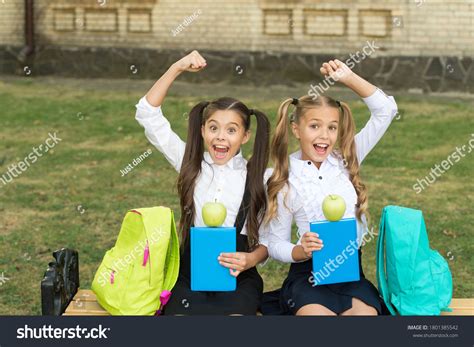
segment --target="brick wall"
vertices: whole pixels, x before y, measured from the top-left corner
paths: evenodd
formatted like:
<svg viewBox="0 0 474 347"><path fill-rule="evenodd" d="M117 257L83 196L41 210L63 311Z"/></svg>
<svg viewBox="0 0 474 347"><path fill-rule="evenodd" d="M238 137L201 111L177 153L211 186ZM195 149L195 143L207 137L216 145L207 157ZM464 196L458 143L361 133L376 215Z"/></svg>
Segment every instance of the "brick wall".
<svg viewBox="0 0 474 347"><path fill-rule="evenodd" d="M299 81L308 81L318 78L318 66L323 60L334 57L345 59L352 53L359 52L368 42L376 42L377 49L362 63L357 65L358 72L374 78L382 85L392 85L397 88L413 87L432 91L457 90L472 92L474 87L474 0L289 0L234 0L228 1L201 0L35 0L36 74L62 73L90 76L117 76L130 70L124 64L141 64L141 71L157 73L148 60L155 59L165 65L174 57L170 52L181 54L192 49L204 51L221 65L220 78L225 78L221 70L243 65L254 69L253 75L255 82L267 80L269 75L279 80L294 78ZM23 45L24 0L0 0L0 72L11 72L14 61L18 60L14 52ZM90 67L79 73L80 66L86 64ZM70 54L81 51L85 54Z"/></svg>
<svg viewBox="0 0 474 347"><path fill-rule="evenodd" d="M36 30L39 43L68 46L129 47L172 49L187 49L194 48L220 50L275 51L302 53L345 53L358 50L366 40L375 39L383 46L377 54L404 56L474 56L474 0L412 0L408 1L394 0L377 1L369 0L335 0L313 1L249 0L216 1L206 0L191 1L161 0L80 0L76 1L58 0L36 0L37 21ZM23 0L0 0L0 45L22 45Z"/></svg>
<svg viewBox="0 0 474 347"><path fill-rule="evenodd" d="M17 0L14 1L10 0L0 0L0 45L7 45L18 46L23 45L24 41L24 8L23 1Z"/></svg>

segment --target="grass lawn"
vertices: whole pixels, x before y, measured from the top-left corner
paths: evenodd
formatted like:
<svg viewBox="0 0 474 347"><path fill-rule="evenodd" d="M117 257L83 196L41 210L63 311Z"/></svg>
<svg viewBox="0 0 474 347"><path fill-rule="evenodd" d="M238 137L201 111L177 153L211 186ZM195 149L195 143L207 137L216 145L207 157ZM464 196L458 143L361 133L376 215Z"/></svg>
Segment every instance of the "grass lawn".
<svg viewBox="0 0 474 347"><path fill-rule="evenodd" d="M7 171L8 166L21 160L47 139L49 133L56 132L61 141L18 177L6 185L0 184L0 273L4 278L0 285L0 315L40 315L40 282L54 249L65 247L77 249L80 255L81 287L88 288L105 251L113 246L124 215L128 209L158 205L170 206L179 215L178 200L175 187L177 174L160 153L147 142L142 129L134 119L136 101L148 90L153 81L123 80L18 79L11 78L0 81L0 176ZM473 255L474 195L472 175L474 166L473 155L469 153L419 195L411 187L459 146L468 144L474 129L473 100L406 95L397 97L401 119L395 120L379 144L363 163L362 176L369 189L369 199L372 225L377 227L382 207L391 204L423 209L432 248L438 250L448 261L453 275L455 297L473 297ZM288 88L276 86L268 89L225 86L202 86L180 83L174 86L163 108L174 129L184 139L186 135L186 112L199 100L226 95L242 98L250 107L263 109L274 120L277 107L284 98L306 94L307 86ZM270 261L259 269L264 278L266 291L278 288L287 273L288 265ZM365 246L363 264L366 276L375 283L375 240ZM340 99L348 97L360 130L369 117L364 103L344 92ZM123 178L120 171L150 147L152 154ZM243 155L248 155L251 147L246 144ZM292 150L297 148L293 141Z"/></svg>

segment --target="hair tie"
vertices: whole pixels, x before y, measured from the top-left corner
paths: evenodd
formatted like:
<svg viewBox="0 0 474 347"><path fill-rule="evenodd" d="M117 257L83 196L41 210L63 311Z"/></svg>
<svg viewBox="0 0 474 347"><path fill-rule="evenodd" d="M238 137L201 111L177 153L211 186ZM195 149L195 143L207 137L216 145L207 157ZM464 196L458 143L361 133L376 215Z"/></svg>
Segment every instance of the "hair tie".
<svg viewBox="0 0 474 347"><path fill-rule="evenodd" d="M292 98L292 100L291 104L292 104L296 106L298 103L300 101L296 98Z"/></svg>
<svg viewBox="0 0 474 347"><path fill-rule="evenodd" d="M254 115L255 113L254 109L249 109L249 115Z"/></svg>

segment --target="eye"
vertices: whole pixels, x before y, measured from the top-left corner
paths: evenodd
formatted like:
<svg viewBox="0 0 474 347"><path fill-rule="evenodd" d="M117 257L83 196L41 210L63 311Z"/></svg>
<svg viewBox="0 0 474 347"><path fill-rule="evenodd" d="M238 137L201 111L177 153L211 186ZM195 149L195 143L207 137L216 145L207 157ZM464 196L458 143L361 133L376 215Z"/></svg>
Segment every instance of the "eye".
<svg viewBox="0 0 474 347"><path fill-rule="evenodd" d="M328 128L332 131L338 130L337 129L337 127L335 126L331 126Z"/></svg>
<svg viewBox="0 0 474 347"><path fill-rule="evenodd" d="M209 128L210 130L214 132L215 130L216 132L217 128L215 125L211 125Z"/></svg>
<svg viewBox="0 0 474 347"><path fill-rule="evenodd" d="M311 123L310 128L314 129L318 129L319 127L319 125L317 124L312 124Z"/></svg>
<svg viewBox="0 0 474 347"><path fill-rule="evenodd" d="M229 127L228 132L232 134L236 132L237 130L234 128L230 128Z"/></svg>

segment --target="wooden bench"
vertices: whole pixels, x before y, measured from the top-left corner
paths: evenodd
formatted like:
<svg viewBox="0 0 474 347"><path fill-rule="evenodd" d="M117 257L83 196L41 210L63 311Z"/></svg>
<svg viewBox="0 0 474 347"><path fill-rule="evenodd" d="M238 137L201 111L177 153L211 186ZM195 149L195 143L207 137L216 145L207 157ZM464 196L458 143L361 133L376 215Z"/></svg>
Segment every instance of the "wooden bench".
<svg viewBox="0 0 474 347"><path fill-rule="evenodd" d="M110 314L101 307L97 301L94 293L92 290L80 289L66 309L63 315L70 316L106 316ZM455 315L474 316L474 299L453 298L450 307L453 311L451 312L442 312L442 316L449 315Z"/></svg>
<svg viewBox="0 0 474 347"><path fill-rule="evenodd" d="M53 253L55 261L50 263L41 284L42 306L43 315L89 316L109 316L110 314L100 306L93 291L88 289L79 289L79 263L78 252L64 248ZM461 315L474 316L474 298L453 298L450 307L453 312L441 312L443 316Z"/></svg>
<svg viewBox="0 0 474 347"><path fill-rule="evenodd" d="M451 302L450 307L452 310L452 312L442 312L441 315L446 316L473 316L474 314L474 298L452 298Z"/></svg>
<svg viewBox="0 0 474 347"><path fill-rule="evenodd" d="M81 289L76 294L73 299L67 307L63 315L66 316L108 316L110 315L97 301L95 293L91 290Z"/></svg>

